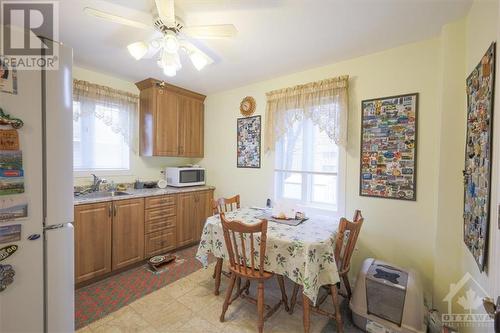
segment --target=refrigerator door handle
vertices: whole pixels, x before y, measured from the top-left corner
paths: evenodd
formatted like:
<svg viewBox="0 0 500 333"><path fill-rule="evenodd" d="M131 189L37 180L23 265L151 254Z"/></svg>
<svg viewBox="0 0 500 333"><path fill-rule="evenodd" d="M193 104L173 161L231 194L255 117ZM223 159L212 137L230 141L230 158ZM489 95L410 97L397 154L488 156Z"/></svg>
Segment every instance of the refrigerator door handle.
<svg viewBox="0 0 500 333"><path fill-rule="evenodd" d="M74 222L68 222L66 223L65 223L49 225L43 228L44 231L47 231L59 229L63 228L69 224L71 224Z"/></svg>

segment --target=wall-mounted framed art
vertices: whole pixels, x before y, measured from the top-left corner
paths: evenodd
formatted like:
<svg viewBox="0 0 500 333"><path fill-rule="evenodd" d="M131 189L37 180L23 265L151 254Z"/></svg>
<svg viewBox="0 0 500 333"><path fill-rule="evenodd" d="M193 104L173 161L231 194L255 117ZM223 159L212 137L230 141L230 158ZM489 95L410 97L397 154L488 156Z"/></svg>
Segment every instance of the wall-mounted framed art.
<svg viewBox="0 0 500 333"><path fill-rule="evenodd" d="M362 101L361 108L362 113L361 118L360 188L359 192L361 196L416 201L417 149L417 129L418 93L407 94L366 100Z"/></svg>
<svg viewBox="0 0 500 333"><path fill-rule="evenodd" d="M237 168L261 168L261 115L237 119Z"/></svg>
<svg viewBox="0 0 500 333"><path fill-rule="evenodd" d="M485 269L488 245L488 236L490 220L491 174L493 131L492 133L493 119L494 94L495 84L494 80L495 66L495 43L492 43L480 62L466 80L467 94L467 132L465 145L464 194L464 241L477 263L481 272Z"/></svg>

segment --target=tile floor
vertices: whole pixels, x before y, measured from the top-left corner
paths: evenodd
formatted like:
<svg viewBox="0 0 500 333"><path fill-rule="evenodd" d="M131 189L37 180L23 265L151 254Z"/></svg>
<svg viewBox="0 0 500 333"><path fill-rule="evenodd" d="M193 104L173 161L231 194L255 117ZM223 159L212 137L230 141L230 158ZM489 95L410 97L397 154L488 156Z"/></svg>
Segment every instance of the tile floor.
<svg viewBox="0 0 500 333"><path fill-rule="evenodd" d="M213 264L207 269L201 269L185 277L135 301L115 312L77 331L79 333L102 332L140 332L147 333L174 332L178 333L257 332L256 322L257 318L256 306L243 299L236 300L229 308L226 314L226 320L223 324L219 320L225 293L226 284L228 279L222 278L221 294L217 297L213 293L214 281L212 277L213 269ZM297 305L293 315L287 314L282 307L265 323L264 332L302 332L302 308ZM319 332L323 333L335 331L335 323L330 321L325 317L311 314L311 332ZM265 292L266 303L273 305L280 299L278 284L272 279L267 282ZM345 315L346 321L345 328L346 332L361 332L354 328ZM287 284L287 294L291 293L291 284ZM253 295L255 290L250 290Z"/></svg>
<svg viewBox="0 0 500 333"><path fill-rule="evenodd" d="M149 294L181 279L199 270L202 266L195 256L198 246L193 246L174 252L178 259L175 264L169 264L167 272L160 274L155 274L151 273L146 265L130 269L126 271L97 282L85 287L80 288L75 291L75 327L77 329L87 326L96 321ZM215 260L211 255L209 259L211 263Z"/></svg>

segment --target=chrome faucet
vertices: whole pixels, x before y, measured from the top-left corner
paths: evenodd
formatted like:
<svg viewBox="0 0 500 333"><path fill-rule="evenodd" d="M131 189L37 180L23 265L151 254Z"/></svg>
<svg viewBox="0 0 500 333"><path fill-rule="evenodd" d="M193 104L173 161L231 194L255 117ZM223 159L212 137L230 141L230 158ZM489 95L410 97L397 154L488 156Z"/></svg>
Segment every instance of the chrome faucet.
<svg viewBox="0 0 500 333"><path fill-rule="evenodd" d="M91 188L92 192L96 192L100 190L100 186L102 183L106 183L106 180L102 178L100 178L94 174L90 174L93 176L93 183Z"/></svg>

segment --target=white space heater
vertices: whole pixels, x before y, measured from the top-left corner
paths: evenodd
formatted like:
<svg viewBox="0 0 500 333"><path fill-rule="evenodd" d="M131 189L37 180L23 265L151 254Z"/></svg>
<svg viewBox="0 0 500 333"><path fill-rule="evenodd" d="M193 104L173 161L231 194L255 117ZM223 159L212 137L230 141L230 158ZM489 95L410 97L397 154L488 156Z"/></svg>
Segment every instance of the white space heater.
<svg viewBox="0 0 500 333"><path fill-rule="evenodd" d="M426 333L426 327L424 320L425 312L422 288L415 271L405 270L379 260L369 258L364 261L358 276L350 305L353 315L354 324L367 332L374 333Z"/></svg>

